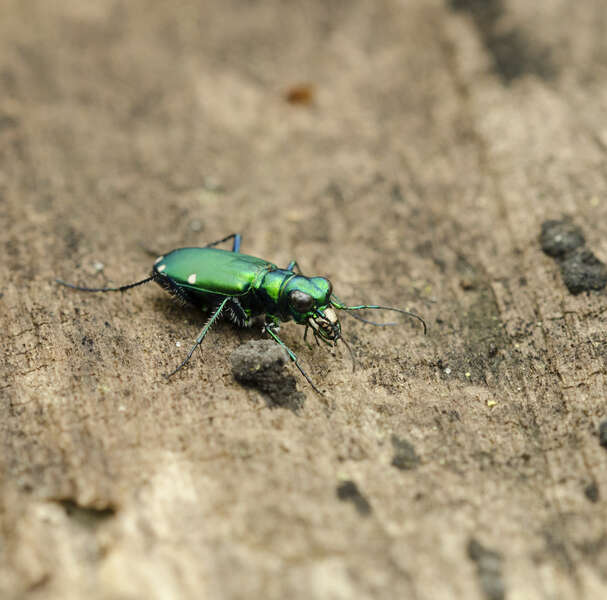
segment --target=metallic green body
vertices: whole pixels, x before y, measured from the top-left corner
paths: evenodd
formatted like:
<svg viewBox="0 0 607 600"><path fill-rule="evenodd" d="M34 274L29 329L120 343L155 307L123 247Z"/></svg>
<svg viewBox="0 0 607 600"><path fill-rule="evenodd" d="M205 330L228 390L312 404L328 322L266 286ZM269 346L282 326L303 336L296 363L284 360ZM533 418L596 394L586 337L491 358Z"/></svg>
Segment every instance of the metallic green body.
<svg viewBox="0 0 607 600"><path fill-rule="evenodd" d="M170 278L178 285L195 292L203 292L228 296L241 296L248 293L257 278L261 278L266 271L278 268L267 261L251 256L221 249L188 247L175 250L158 259L154 266L154 270ZM194 280L191 275L196 275Z"/></svg>
<svg viewBox="0 0 607 600"><path fill-rule="evenodd" d="M314 300L314 306L320 308L330 305L331 286L327 279L320 277L309 278L295 273L292 269L281 269L271 262L252 256L232 251L206 247L200 248L190 247L178 249L158 258L154 265L153 274L158 283L170 289L176 287L179 295L196 304L216 305L224 296L237 300L247 317L266 314L274 320L286 321L293 319L299 323L304 323L310 316L306 313L299 313L288 303L288 294L294 289L309 294Z"/></svg>

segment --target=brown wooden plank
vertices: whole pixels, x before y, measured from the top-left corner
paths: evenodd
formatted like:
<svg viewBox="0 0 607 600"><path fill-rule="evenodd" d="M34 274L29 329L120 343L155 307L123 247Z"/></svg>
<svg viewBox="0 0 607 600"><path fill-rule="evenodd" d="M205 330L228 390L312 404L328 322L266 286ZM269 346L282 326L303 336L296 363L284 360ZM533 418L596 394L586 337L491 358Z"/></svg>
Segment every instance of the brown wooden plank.
<svg viewBox="0 0 607 600"><path fill-rule="evenodd" d="M8 598L537 598L598 598L606 595L606 459L596 432L605 415L605 293L569 294L556 262L542 252L538 239L543 221L569 216L585 235L587 249L607 261L605 188L607 42L602 1L524 3L508 0L262 3L31 2L8 1L0 7L0 315L3 330L0 388L0 596ZM327 275L343 299L379 302L417 310L431 326L425 339L415 322L378 330L344 317L343 327L361 365L351 374L348 355L307 348L296 325L286 325L281 333L328 395L320 399L299 379L306 401L300 411L269 407L260 393L235 383L229 368L231 351L260 334L220 324L187 369L167 383L161 375L176 365L197 333L204 316L178 306L151 285L119 295L88 295L57 287L55 276L82 284L124 283L146 276L151 260L141 247L157 251L212 241L236 230L244 235L243 251L283 264L295 257L306 273ZM310 90L307 102L288 102L291 89ZM404 449L412 448L418 461L392 461Z"/></svg>

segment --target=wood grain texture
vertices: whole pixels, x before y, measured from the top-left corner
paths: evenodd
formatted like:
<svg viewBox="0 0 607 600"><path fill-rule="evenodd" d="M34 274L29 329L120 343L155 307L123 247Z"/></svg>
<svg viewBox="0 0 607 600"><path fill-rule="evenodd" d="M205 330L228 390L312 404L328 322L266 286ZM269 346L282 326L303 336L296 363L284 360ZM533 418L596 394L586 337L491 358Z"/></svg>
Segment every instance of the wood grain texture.
<svg viewBox="0 0 607 600"><path fill-rule="evenodd" d="M537 243L543 221L567 216L583 230L588 248L607 261L607 15L602 1L438 0L319 2L178 1L170 3L6 0L0 8L0 304L2 352L0 387L0 597L5 598L169 599L304 599L599 598L607 594L607 455L597 435L606 414L605 293L570 295L555 263ZM87 285L122 284L145 276L152 264L143 247L158 252L212 241L233 232L243 233L243 251L282 265L295 257L306 273L329 276L342 299L395 305L419 311L431 326L425 338L416 323L378 330L344 317L343 328L361 365L352 375L348 355L307 348L296 325L284 326L281 334L328 394L321 400L298 378L306 402L299 411L270 407L260 393L233 381L229 355L260 332L218 325L189 367L168 383L161 375L177 365L205 316L177 305L154 286L99 297L57 287L55 277ZM314 92L309 102L294 104L284 98L302 84Z"/></svg>

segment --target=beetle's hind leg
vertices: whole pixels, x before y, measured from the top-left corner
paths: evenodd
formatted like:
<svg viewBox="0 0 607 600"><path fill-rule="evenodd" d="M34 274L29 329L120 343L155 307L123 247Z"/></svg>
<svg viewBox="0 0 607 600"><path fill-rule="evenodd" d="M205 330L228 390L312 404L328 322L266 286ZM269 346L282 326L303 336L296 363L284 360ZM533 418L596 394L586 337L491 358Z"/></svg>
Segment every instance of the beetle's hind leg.
<svg viewBox="0 0 607 600"><path fill-rule="evenodd" d="M216 320L220 317L223 310L230 299L229 297L226 297L214 310L199 334L194 344L183 361L179 365L179 366L166 376L167 378L171 377L184 367L190 359L196 349L202 342L207 333Z"/></svg>
<svg viewBox="0 0 607 600"><path fill-rule="evenodd" d="M235 239L234 240L232 247L233 252L239 253L242 238L241 234L233 233L220 240L211 243L204 246L206 248L214 247L218 245L231 239ZM138 243L139 247L147 254L153 257L159 257L162 253L156 251L149 248L142 243Z"/></svg>
<svg viewBox="0 0 607 600"><path fill-rule="evenodd" d="M233 240L232 252L239 253L240 249L241 241L242 237L241 234L233 233L225 237L212 243L208 244L203 247L209 248L214 247L218 245L231 239Z"/></svg>

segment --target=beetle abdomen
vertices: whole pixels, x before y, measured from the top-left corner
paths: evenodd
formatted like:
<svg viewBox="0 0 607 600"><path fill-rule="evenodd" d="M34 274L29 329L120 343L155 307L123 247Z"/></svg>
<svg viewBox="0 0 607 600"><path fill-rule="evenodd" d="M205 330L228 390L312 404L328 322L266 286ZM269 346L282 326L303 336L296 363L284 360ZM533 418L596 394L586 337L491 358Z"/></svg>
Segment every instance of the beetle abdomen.
<svg viewBox="0 0 607 600"><path fill-rule="evenodd" d="M248 293L252 284L262 271L277 268L273 264L255 257L214 248L180 248L158 258L155 263L153 269L154 279L171 293L175 293L168 282L165 286L162 280L169 279L180 288L184 288L186 297L190 292L196 295L201 294L217 294L225 296L241 296Z"/></svg>

